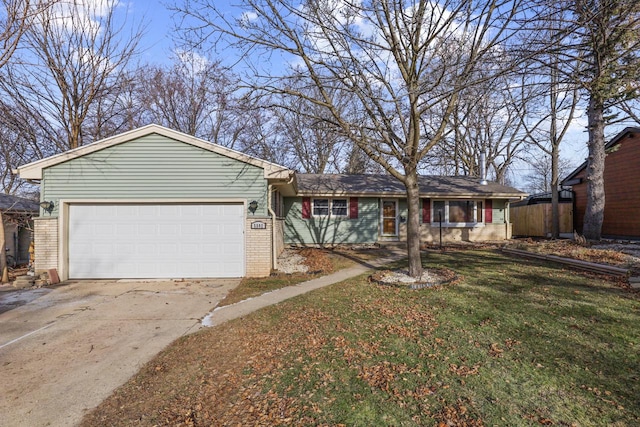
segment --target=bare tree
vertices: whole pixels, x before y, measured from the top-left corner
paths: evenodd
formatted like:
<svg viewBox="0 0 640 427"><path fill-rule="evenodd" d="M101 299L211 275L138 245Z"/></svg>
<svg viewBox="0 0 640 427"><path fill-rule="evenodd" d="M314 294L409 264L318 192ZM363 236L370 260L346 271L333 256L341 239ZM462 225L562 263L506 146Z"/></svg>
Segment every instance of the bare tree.
<svg viewBox="0 0 640 427"><path fill-rule="evenodd" d="M234 148L253 156L267 160L271 162L295 169L295 164L291 159L290 147L285 144L279 131L278 123L279 119L275 111L271 108L267 108L260 102L247 97L245 105L251 107L246 109L244 113L243 120L245 126L242 132L239 133L238 139Z"/></svg>
<svg viewBox="0 0 640 427"><path fill-rule="evenodd" d="M561 158L558 159L557 172L553 173L552 162L553 164L552 156L543 150L539 150L542 152L533 153L529 159L530 172L523 177L527 180L526 190L532 194L547 193L551 193L553 198L554 179L556 174L561 176L566 175L572 171L575 167L571 161ZM556 181L556 190L558 190ZM555 238L560 237L555 235Z"/></svg>
<svg viewBox="0 0 640 427"><path fill-rule="evenodd" d="M288 109L278 109L276 113L279 118L278 127L285 144L289 146L292 157L297 161L297 170L307 173L324 173L328 171L332 164L336 164L339 156L342 141L340 136L331 123L320 119L322 112L314 117L310 117ZM307 103L299 103L299 108L315 110L317 106Z"/></svg>
<svg viewBox="0 0 640 427"><path fill-rule="evenodd" d="M605 196L604 190L605 140L606 112L624 100L638 96L637 82L640 74L640 60L638 53L640 46L640 3L635 0L571 0L555 1L545 0L543 4L545 14L543 22L549 22L551 32L555 33L554 41L556 46L553 52L563 66L557 68L560 75L570 81L588 99L587 112L589 137L586 181L587 185L587 201L583 233L588 240L599 240L604 216Z"/></svg>
<svg viewBox="0 0 640 427"><path fill-rule="evenodd" d="M286 145L291 156L291 162L295 165L297 170L308 173L339 172L345 168L349 152L352 148L352 142L344 133L340 127L335 125L332 115L326 108L301 97L284 93L267 98L274 102L266 108L271 108L277 119L277 130L282 143ZM317 98L321 95L315 85L303 76L297 75L288 81L289 88L302 93L307 93L307 98ZM353 96L349 93L342 91L337 91L331 96L335 103L335 108L340 111L340 115L346 115L353 110Z"/></svg>
<svg viewBox="0 0 640 427"><path fill-rule="evenodd" d="M28 28L30 18L56 2L54 0L48 1L39 0L34 2L29 0L0 0L0 70L9 62L20 43L21 38ZM15 126L0 122L0 155L2 166L2 174L0 178L2 182L2 192L11 193L22 183L12 174L11 170L16 158L24 159L29 157L25 155L29 150L15 138ZM5 117L12 111L4 100L0 102L0 118Z"/></svg>
<svg viewBox="0 0 640 427"><path fill-rule="evenodd" d="M119 73L117 83L102 96L98 97L91 107L84 125L86 135L88 140L95 141L149 124L145 116L147 110L142 98L144 88L139 79L146 67L139 66L130 70Z"/></svg>
<svg viewBox="0 0 640 427"><path fill-rule="evenodd" d="M144 110L144 120L149 123L156 123L223 145L231 147L235 144L239 133L244 126L244 122L239 115L244 108L239 98L237 80L231 71L220 63L196 52L177 51L173 64L169 66L146 66L139 69L137 86L138 99Z"/></svg>
<svg viewBox="0 0 640 427"><path fill-rule="evenodd" d="M509 76L502 75L487 81L483 84L467 88L460 93L459 100L452 115L450 136L432 150L432 154L424 162L425 168L435 170L443 174L454 175L489 176L501 183L505 183L508 171L513 162L518 159L523 150L524 135L521 116L526 110L529 94L523 83ZM486 157L486 170L480 172L480 158L483 153ZM493 64L487 64L487 69L491 69Z"/></svg>
<svg viewBox="0 0 640 427"><path fill-rule="evenodd" d="M32 8L31 1L27 0L1 0L0 19L0 69L8 62L18 46L20 40L27 27L27 22L28 18L32 12Z"/></svg>
<svg viewBox="0 0 640 427"><path fill-rule="evenodd" d="M78 147L92 141L86 129L87 121L99 100L109 96L113 96L128 65L136 53L142 31L142 27L130 27L123 16L118 15L118 1L107 0L102 2L61 2L52 4L28 18L28 27L21 40L20 60L4 68L4 75L0 82L0 88L7 99L11 99L14 105L32 114L31 125L39 128L39 134L55 145L56 151L62 151Z"/></svg>
<svg viewBox="0 0 640 427"><path fill-rule="evenodd" d="M530 103L531 107L523 118L524 127L527 131L526 140L542 152L543 157L530 156L529 163L535 172L528 177L536 184L536 191L551 191L552 207L552 225L551 234L552 238L558 238L560 234L559 196L560 176L569 172L570 162L562 160L560 156L560 147L573 122L580 99L577 87L559 72L561 65L557 55L552 52L544 60L541 65L527 69L526 75L535 91Z"/></svg>
<svg viewBox="0 0 640 427"><path fill-rule="evenodd" d="M337 170L340 172L346 174L376 174L383 173L384 171L380 164L374 161L356 144L350 143L346 150L346 157L344 160L344 164Z"/></svg>
<svg viewBox="0 0 640 427"><path fill-rule="evenodd" d="M624 101L620 105L620 109L625 116L624 118L632 121L633 125L637 126L640 122L640 99L636 98L632 98ZM640 89L640 80L636 84L637 89Z"/></svg>
<svg viewBox="0 0 640 427"><path fill-rule="evenodd" d="M223 34L232 45L245 51L260 49L289 58L298 74L306 76L316 89L312 92L296 90L281 79L263 78L257 85L263 90L295 96L325 108L333 125L339 127L346 136L406 187L408 206L408 235L409 275L421 276L418 164L430 150L444 140L461 90L485 81L487 76L477 77L475 71L483 62L483 58L504 45L514 32L508 29L520 12L521 0L446 0L442 2L387 0L336 3L328 0L308 0L300 4L282 0L247 0L243 1L244 13L234 21L211 0L195 0L178 9L185 15L199 23L191 34L200 43L209 34ZM364 120L354 121L338 109L336 95L341 92L352 93ZM423 130L424 118L429 115L429 133Z"/></svg>

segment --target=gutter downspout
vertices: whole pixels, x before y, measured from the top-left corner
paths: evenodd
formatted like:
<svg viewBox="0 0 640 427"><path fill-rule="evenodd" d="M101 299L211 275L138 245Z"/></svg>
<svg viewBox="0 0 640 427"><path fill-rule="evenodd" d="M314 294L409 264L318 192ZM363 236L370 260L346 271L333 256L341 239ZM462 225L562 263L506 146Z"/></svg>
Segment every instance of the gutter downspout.
<svg viewBox="0 0 640 427"><path fill-rule="evenodd" d="M276 225L277 217L276 213L272 210L272 199L273 185L268 183L268 189L267 208L272 220L272 241L271 245L272 253L272 269L277 271L277 264L276 231Z"/></svg>

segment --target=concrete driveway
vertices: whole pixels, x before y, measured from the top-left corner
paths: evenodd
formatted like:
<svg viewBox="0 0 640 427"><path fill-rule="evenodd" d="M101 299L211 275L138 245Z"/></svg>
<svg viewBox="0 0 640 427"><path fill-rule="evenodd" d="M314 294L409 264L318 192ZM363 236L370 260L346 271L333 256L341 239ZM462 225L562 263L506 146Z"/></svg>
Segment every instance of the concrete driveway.
<svg viewBox="0 0 640 427"><path fill-rule="evenodd" d="M0 424L8 426L75 426L87 410L96 406L139 370L141 366L177 338L200 328L200 321L232 289L239 284L239 279L217 279L213 280L159 281L77 281L52 289L39 289L0 293Z"/></svg>

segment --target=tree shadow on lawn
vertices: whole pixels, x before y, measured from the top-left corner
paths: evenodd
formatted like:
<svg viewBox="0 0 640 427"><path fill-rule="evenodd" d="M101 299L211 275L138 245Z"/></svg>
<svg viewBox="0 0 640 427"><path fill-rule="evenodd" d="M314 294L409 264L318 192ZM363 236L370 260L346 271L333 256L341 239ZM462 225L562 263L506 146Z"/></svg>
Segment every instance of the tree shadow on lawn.
<svg viewBox="0 0 640 427"><path fill-rule="evenodd" d="M304 295L221 326L184 337L145 367L141 373L85 419L85 425L178 424L188 416L204 425L231 425L220 420L233 420L239 425L259 425L259 418L273 416L284 425L433 425L448 421L451 407L465 413L471 423L490 425L636 425L640 411L638 369L640 365L640 304L611 292L613 283L556 268L513 258L488 250L425 253L425 267L446 267L465 277L456 284L435 289L414 290L373 284L360 277Z"/></svg>
<svg viewBox="0 0 640 427"><path fill-rule="evenodd" d="M618 277L572 269L550 261L512 257L504 255L497 251L474 250L428 253L422 258L426 269L435 261L440 263L441 257L446 257L446 266L455 270L471 278L482 279L487 279L493 288L500 286L502 291L523 292L522 284L543 286L570 287L574 290L582 290L586 292L607 293L613 293L620 297L638 299L638 293L613 284L624 283L624 279ZM592 280L603 282L604 286L594 286ZM532 268L536 268L535 274L530 273ZM571 275L571 280L567 279L566 275Z"/></svg>
<svg viewBox="0 0 640 427"><path fill-rule="evenodd" d="M610 395L623 399L628 411L635 405L639 393L637 345L640 335L636 329L623 327L627 324L637 324L640 320L637 293L619 287L615 278L571 270L549 263L512 258L486 251L466 251L426 256L426 266L436 263L445 265L465 277L456 298L448 301L448 310L464 312L461 328L477 328L485 322L499 324L507 336L520 342L525 354L533 355L532 364L540 368L556 372L549 377L566 387L579 388L607 399ZM621 404L609 398L614 406ZM565 384L571 380L576 384Z"/></svg>

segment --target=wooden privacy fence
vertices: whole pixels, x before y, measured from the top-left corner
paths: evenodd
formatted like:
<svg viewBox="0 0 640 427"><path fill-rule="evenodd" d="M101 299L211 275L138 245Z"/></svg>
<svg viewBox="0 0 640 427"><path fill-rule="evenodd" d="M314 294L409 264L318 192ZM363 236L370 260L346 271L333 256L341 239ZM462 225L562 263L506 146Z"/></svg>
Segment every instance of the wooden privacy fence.
<svg viewBox="0 0 640 427"><path fill-rule="evenodd" d="M538 237L548 237L551 235L552 223L552 205L549 203L536 204L523 206L510 207L510 218L512 225L512 236ZM573 233L573 211L571 203L559 203L560 223L560 233Z"/></svg>

